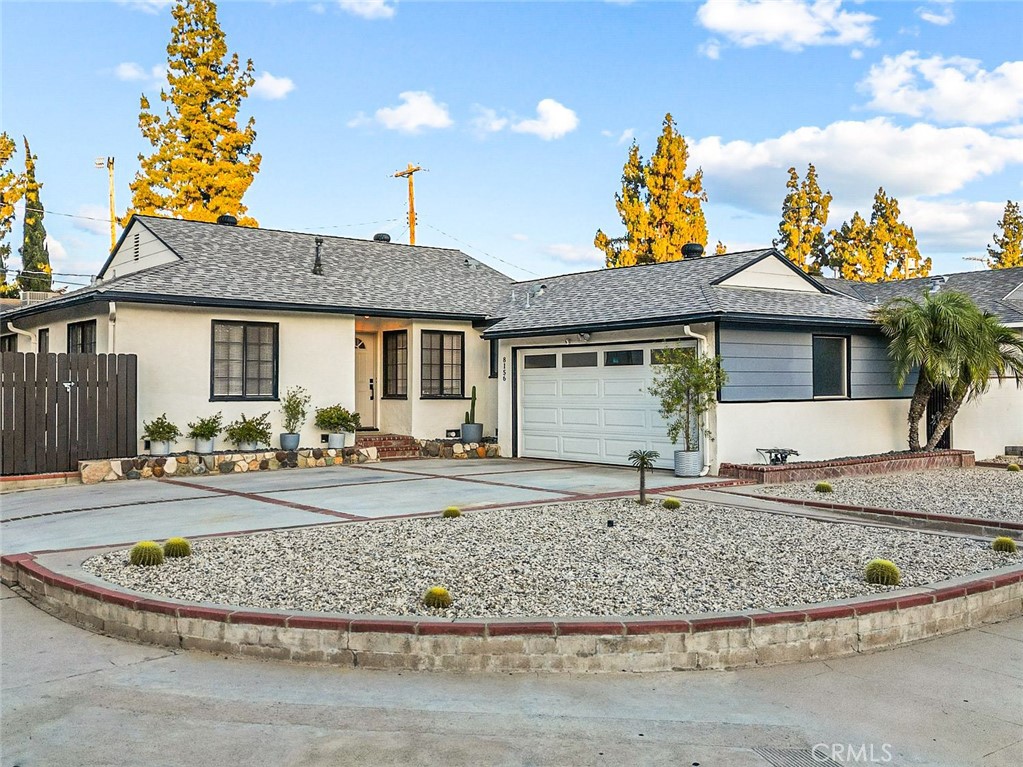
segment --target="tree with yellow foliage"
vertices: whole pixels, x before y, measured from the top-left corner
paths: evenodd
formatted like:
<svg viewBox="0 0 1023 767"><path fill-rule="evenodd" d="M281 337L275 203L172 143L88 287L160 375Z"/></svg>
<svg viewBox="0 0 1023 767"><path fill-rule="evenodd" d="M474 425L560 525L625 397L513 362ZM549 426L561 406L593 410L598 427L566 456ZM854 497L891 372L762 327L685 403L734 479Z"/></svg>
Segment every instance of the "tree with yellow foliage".
<svg viewBox="0 0 1023 767"><path fill-rule="evenodd" d="M626 230L625 237L611 238L601 230L597 231L593 244L605 253L607 268L678 260L682 258L682 247L689 243L707 244L708 234L701 203L708 200L702 184L702 169L687 177L688 147L684 137L677 131L671 113L664 117L662 133L658 139L656 150L648 162L644 163L634 140L623 170L621 193L616 195L616 207Z"/></svg>
<svg viewBox="0 0 1023 767"><path fill-rule="evenodd" d="M243 215L248 211L241 201L259 169L262 156L251 151L256 135L252 116L242 128L238 121L239 106L254 83L252 60L242 69L237 52L228 58L225 37L218 23L216 4L211 0L180 0L172 10L174 22L168 48L168 90L161 90L160 99L167 106L163 118L153 112L146 96L142 94L139 128L155 150L147 157L139 155L141 167L131 184L132 200L122 224L134 213L165 215L201 221L214 221L223 213L236 216L240 225L257 226L256 219Z"/></svg>
<svg viewBox="0 0 1023 767"><path fill-rule="evenodd" d="M809 163L805 179L801 182L795 168L788 168L789 178L786 184L788 191L783 203L782 219L779 225L779 237L772 243L781 249L784 255L804 272L819 275L829 263L825 231L832 194L821 190L814 165Z"/></svg>
<svg viewBox="0 0 1023 767"><path fill-rule="evenodd" d="M993 235L994 246L987 246L988 256L987 265L993 269L1018 267L1023 266L1023 218L1019 203L1009 200L1006 204L1002 218L997 224L1002 233Z"/></svg>
<svg viewBox="0 0 1023 767"><path fill-rule="evenodd" d="M32 154L27 138L25 138L25 170L24 199L25 203L23 244L21 249L22 269L19 279L20 289L27 291L50 291L52 283L51 269L44 223L44 209L40 197L41 183L36 180L36 164L38 157Z"/></svg>
<svg viewBox="0 0 1023 767"><path fill-rule="evenodd" d="M913 228L901 221L897 198L887 196L883 188L879 188L875 196L869 226L857 211L850 222L844 223L840 229L829 232L829 245L832 265L838 269L842 278L856 281L877 282L924 277L930 273L932 263L930 258L921 259Z"/></svg>
<svg viewBox="0 0 1023 767"><path fill-rule="evenodd" d="M12 230L15 217L15 206L24 194L25 177L23 173L16 173L9 165L16 151L16 142L6 133L0 133L0 296L16 297L20 291L16 282L7 283L7 265L11 255L11 246L8 240Z"/></svg>
<svg viewBox="0 0 1023 767"><path fill-rule="evenodd" d="M715 255L722 255L728 253L727 246L723 242L719 240L715 247Z"/></svg>

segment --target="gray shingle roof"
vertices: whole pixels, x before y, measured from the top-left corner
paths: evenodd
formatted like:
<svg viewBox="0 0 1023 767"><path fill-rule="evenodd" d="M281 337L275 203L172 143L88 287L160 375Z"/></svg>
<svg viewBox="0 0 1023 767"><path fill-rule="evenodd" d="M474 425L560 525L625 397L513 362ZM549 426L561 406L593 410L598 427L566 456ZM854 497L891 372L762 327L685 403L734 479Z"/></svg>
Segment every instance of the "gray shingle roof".
<svg viewBox="0 0 1023 767"><path fill-rule="evenodd" d="M485 318L504 302L512 279L456 250L378 242L322 235L322 276L312 275L317 235L267 229L257 229L145 216L136 218L182 259L111 279L45 304L47 309L97 293L124 300L158 300L205 304L267 304L279 308L309 308L360 313Z"/></svg>

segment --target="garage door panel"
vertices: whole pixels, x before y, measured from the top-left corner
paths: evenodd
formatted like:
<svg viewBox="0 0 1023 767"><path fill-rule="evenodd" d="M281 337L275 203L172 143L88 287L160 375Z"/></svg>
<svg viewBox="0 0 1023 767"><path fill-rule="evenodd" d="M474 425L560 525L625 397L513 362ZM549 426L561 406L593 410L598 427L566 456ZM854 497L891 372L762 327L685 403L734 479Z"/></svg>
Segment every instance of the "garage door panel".
<svg viewBox="0 0 1023 767"><path fill-rule="evenodd" d="M558 382L554 377L549 379L528 377L523 379L523 395L526 397L556 397L558 393Z"/></svg>
<svg viewBox="0 0 1023 767"><path fill-rule="evenodd" d="M574 380L565 378L561 382L561 395L567 397L585 397L594 398L599 397L599 379L593 378Z"/></svg>
<svg viewBox="0 0 1023 767"><path fill-rule="evenodd" d="M561 411L562 424L566 426L585 426L600 427L600 409L596 408L577 408L563 407Z"/></svg>
<svg viewBox="0 0 1023 767"><path fill-rule="evenodd" d="M553 428L559 426L558 417L559 409L550 407L529 407L524 409L523 418L523 425L533 427L548 427Z"/></svg>
<svg viewBox="0 0 1023 767"><path fill-rule="evenodd" d="M602 458L601 451L601 444L599 439L591 437L563 437L561 440L561 445L563 452L572 456L582 458L589 460L598 460Z"/></svg>
<svg viewBox="0 0 1023 767"><path fill-rule="evenodd" d="M613 428L639 430L645 430L649 425L648 411L636 408L621 408L609 407L604 409L604 425L609 428Z"/></svg>
<svg viewBox="0 0 1023 767"><path fill-rule="evenodd" d="M523 436L523 444L524 450L531 454L537 454L541 453L551 456L557 456L559 452L559 441L557 436L553 435L544 435L532 434Z"/></svg>
<svg viewBox="0 0 1023 767"><path fill-rule="evenodd" d="M619 380L607 379L603 381L603 393L605 397L623 397L639 399L644 399L649 396L646 391L646 384L644 379L640 378Z"/></svg>

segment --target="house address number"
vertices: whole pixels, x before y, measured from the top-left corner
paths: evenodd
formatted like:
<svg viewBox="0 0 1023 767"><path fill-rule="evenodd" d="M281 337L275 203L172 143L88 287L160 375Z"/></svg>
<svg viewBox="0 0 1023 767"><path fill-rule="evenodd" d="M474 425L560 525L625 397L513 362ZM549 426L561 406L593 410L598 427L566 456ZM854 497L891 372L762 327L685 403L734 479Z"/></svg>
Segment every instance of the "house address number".
<svg viewBox="0 0 1023 767"><path fill-rule="evenodd" d="M502 381L507 381L507 357L502 357Z"/></svg>

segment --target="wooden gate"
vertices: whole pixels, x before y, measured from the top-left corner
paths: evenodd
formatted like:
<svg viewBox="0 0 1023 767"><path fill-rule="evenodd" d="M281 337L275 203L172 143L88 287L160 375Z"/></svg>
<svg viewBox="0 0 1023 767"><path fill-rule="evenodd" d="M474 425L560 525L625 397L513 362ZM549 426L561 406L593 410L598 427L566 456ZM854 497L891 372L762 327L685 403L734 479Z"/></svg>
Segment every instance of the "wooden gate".
<svg viewBox="0 0 1023 767"><path fill-rule="evenodd" d="M6 352L0 355L0 403L0 475L13 475L76 471L80 460L132 456L137 455L137 356L122 354L45 354Z"/></svg>

